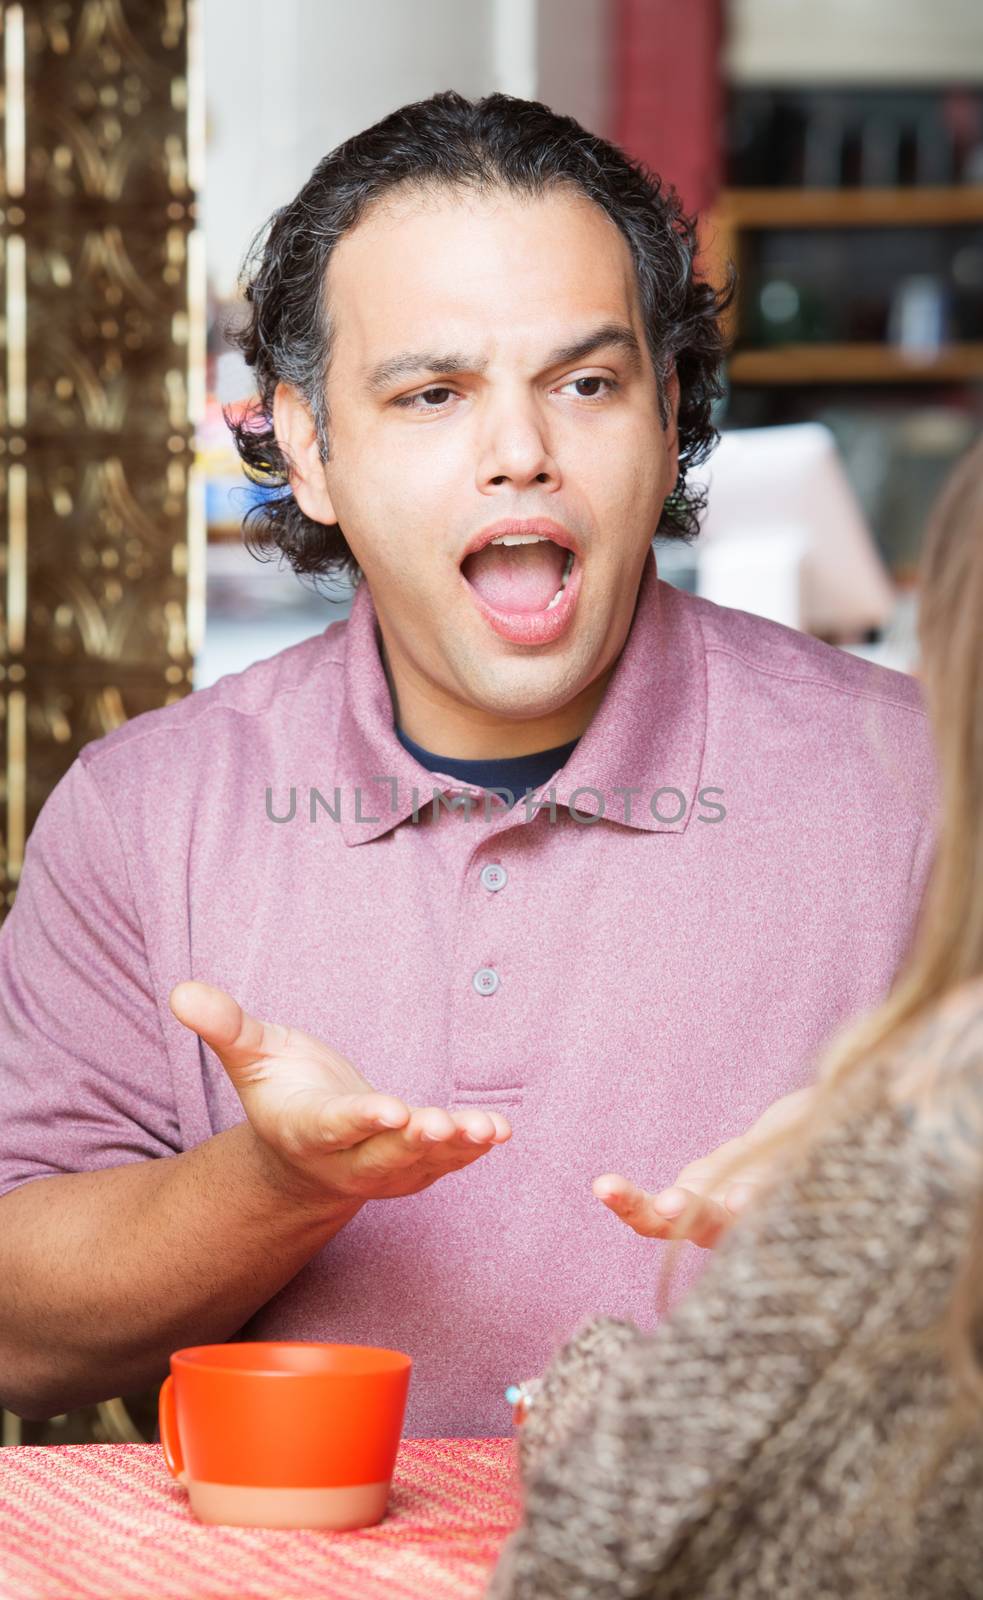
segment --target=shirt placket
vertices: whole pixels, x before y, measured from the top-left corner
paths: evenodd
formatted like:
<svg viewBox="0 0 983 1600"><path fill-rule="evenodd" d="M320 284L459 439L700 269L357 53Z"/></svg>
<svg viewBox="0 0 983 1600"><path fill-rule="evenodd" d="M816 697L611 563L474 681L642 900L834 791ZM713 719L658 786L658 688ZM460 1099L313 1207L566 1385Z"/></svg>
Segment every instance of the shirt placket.
<svg viewBox="0 0 983 1600"><path fill-rule="evenodd" d="M448 953L447 1024L451 1094L456 1105L477 1104L493 1109L510 1107L520 1103L528 1076L522 1052L534 1046L522 1025L523 961L528 959L528 929L516 907L524 873L531 869L530 853L520 848L521 832L533 820L522 797L510 811L485 822L482 791L458 784L455 792L475 794L480 820L457 819L469 835L457 884L458 896Z"/></svg>

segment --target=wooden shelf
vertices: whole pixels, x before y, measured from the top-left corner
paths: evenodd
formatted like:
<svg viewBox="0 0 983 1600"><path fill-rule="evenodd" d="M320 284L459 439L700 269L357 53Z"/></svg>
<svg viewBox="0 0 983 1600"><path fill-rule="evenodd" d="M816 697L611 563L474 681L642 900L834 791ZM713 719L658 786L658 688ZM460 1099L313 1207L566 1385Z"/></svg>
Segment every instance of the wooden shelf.
<svg viewBox="0 0 983 1600"><path fill-rule="evenodd" d="M751 189L722 191L716 210L717 219L729 228L766 229L823 227L956 225L983 221L983 184L946 187L913 187L893 189Z"/></svg>
<svg viewBox="0 0 983 1600"><path fill-rule="evenodd" d="M983 380L983 343L968 343L946 346L936 355L910 355L884 344L839 344L791 345L774 349L749 349L736 351L729 359L729 378L733 385L782 385L896 383Z"/></svg>
<svg viewBox="0 0 983 1600"><path fill-rule="evenodd" d="M746 237L757 230L877 227L932 227L983 224L983 184L957 186L883 189L724 189L700 232L703 270L713 283L725 282L728 262L736 262L739 272ZM774 348L738 348L729 359L729 377L734 386L900 384L983 381L983 342L950 343L935 354L907 354L885 343L798 344ZM741 324L736 302L727 315L725 329L732 340Z"/></svg>

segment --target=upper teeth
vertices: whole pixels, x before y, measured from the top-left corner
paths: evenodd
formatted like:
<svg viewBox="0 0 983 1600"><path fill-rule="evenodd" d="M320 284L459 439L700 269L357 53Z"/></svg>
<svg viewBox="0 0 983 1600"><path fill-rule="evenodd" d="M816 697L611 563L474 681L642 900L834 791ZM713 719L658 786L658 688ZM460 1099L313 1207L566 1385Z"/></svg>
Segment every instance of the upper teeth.
<svg viewBox="0 0 983 1600"><path fill-rule="evenodd" d="M499 545L517 545L538 542L549 542L546 536L535 535L531 534L525 535L500 535L489 542Z"/></svg>

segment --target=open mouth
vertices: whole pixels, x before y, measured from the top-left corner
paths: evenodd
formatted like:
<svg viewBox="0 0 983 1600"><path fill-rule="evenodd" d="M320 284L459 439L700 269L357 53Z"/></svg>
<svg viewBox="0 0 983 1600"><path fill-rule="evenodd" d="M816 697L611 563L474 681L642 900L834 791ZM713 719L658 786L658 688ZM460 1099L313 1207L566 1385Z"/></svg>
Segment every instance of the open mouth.
<svg viewBox="0 0 983 1600"><path fill-rule="evenodd" d="M543 534L504 535L467 556L461 564L461 574L478 608L497 633L518 643L547 643L560 634L571 618L579 589L580 567L575 554Z"/></svg>
<svg viewBox="0 0 983 1600"><path fill-rule="evenodd" d="M490 544L466 557L461 568L463 575L484 601L492 608L506 612L538 612L553 609L559 602L573 567L574 555L546 537L514 535Z"/></svg>

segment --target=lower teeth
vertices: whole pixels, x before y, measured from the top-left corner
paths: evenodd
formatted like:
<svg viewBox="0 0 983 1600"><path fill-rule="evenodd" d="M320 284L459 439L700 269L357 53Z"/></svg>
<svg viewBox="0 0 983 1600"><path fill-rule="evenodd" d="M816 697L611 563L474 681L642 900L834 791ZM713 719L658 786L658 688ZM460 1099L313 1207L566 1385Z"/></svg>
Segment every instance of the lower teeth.
<svg viewBox="0 0 983 1600"><path fill-rule="evenodd" d="M545 609L550 610L557 606L560 600L571 572L573 564L573 555L572 552L568 555L566 566L562 577L560 586L556 593Z"/></svg>

